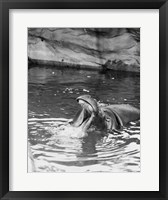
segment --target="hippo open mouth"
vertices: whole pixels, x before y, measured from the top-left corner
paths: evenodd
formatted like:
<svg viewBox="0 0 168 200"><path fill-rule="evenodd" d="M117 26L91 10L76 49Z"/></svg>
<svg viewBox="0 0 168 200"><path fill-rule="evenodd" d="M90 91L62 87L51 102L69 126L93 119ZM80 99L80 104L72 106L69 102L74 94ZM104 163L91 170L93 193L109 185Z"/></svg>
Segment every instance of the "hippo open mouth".
<svg viewBox="0 0 168 200"><path fill-rule="evenodd" d="M81 106L82 110L78 112L73 120L72 125L72 126L76 127L80 127L84 132L88 130L91 125L92 122L95 115L98 110L97 103L95 100L90 97L90 95L85 95L81 96L76 99L77 101Z"/></svg>
<svg viewBox="0 0 168 200"><path fill-rule="evenodd" d="M89 95L82 95L76 99L77 101L81 106L82 110L78 111L78 112L73 120L71 124L76 130L76 132L82 133L85 137L87 131L90 127L92 124L96 129L97 130L105 130L109 131L116 130L120 130L126 125L130 122L133 121L138 120L140 116L140 110L128 104L117 104L100 106L95 99L91 98L91 96Z"/></svg>

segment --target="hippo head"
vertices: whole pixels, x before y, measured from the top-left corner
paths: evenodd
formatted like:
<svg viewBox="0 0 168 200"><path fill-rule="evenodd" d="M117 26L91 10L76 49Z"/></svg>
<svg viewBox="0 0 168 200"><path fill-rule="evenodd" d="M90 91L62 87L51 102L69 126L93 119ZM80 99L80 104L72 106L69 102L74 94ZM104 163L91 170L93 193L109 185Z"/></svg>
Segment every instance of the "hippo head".
<svg viewBox="0 0 168 200"><path fill-rule="evenodd" d="M82 109L78 112L71 123L71 126L76 129L75 130L76 133L81 133L82 136L86 136L87 132L91 125L93 125L94 129L89 129L92 130L96 130L96 132L101 131L102 134L106 133L113 130L122 130L123 126L132 121L138 120L140 115L139 109L136 108L132 106L125 104L124 104L102 105L97 103L98 102L89 95L81 95L83 96L79 96L76 100L80 105Z"/></svg>
<svg viewBox="0 0 168 200"><path fill-rule="evenodd" d="M80 127L84 133L85 132L88 130L92 123L94 119L98 112L98 108L97 101L94 99L89 95L83 95L81 96L80 96L76 99L77 101L81 106L82 110L78 112L73 120L72 124L71 125L75 127Z"/></svg>

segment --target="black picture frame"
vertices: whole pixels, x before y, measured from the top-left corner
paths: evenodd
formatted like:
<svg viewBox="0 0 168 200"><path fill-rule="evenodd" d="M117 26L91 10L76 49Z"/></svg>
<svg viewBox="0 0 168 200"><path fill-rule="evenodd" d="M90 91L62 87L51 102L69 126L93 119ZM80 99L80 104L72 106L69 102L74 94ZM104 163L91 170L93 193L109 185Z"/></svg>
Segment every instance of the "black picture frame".
<svg viewBox="0 0 168 200"><path fill-rule="evenodd" d="M164 0L91 0L21 0L0 0L0 11L1 15L0 20L0 42L1 46L0 51L0 103L0 195L1 199L74 199L96 199L94 198L103 199L128 199L132 198L137 199L168 199L168 146L167 148L168 140L168 132L167 134L168 126L167 120L168 110L168 90L166 78L168 73L168 1ZM9 191L9 119L10 115L9 104L9 100L10 96L9 91L9 9L159 9L159 94L159 160L159 191L119 191L121 192L113 191L104 192L102 191L88 191L90 192L76 191L54 191L50 192L46 191Z"/></svg>

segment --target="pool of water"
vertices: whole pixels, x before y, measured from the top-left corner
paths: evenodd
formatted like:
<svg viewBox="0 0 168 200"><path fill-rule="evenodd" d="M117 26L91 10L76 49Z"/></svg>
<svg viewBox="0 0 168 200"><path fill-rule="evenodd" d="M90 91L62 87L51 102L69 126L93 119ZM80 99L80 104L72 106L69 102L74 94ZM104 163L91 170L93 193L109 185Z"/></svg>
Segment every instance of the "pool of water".
<svg viewBox="0 0 168 200"><path fill-rule="evenodd" d="M110 104L130 104L138 108L140 107L140 78L138 74L131 74L118 72L111 72L107 74L102 74L97 71L66 69L58 69L42 66L38 66L29 69L28 74L28 141L29 141L37 172L140 172L140 121L132 122L119 133L113 133L103 136L99 134L90 133L87 137L81 139L68 137L64 134L55 134L53 130L59 130L61 126L66 126L69 120L73 118L80 107L75 99L79 96L85 94L89 94L94 98L101 103Z"/></svg>

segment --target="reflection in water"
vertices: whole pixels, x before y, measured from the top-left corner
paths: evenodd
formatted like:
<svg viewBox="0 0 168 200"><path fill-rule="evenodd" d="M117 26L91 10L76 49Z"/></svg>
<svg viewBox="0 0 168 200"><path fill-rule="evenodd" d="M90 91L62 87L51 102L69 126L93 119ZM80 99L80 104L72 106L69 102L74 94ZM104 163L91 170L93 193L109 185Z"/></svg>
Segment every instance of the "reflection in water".
<svg viewBox="0 0 168 200"><path fill-rule="evenodd" d="M80 108L75 99L79 96L85 94L89 94L101 102L108 104L122 103L126 104L130 104L136 107L140 107L140 77L136 74L115 73L101 74L96 71L75 70L71 69L63 70L44 67L36 67L29 69L29 83L28 108L29 112L28 133L28 139L31 145L37 172L140 172L140 123L138 122L129 124L124 130L119 133L112 133L108 135L95 134L95 132L89 133L88 137L82 139L72 138L61 133L60 128L64 126L67 122L67 119L72 119L75 115L78 109ZM59 120L55 118L62 118Z"/></svg>

